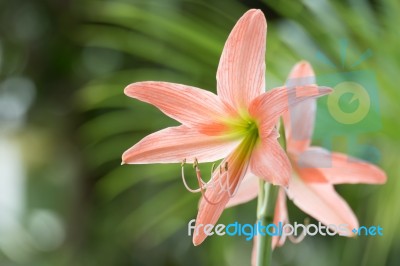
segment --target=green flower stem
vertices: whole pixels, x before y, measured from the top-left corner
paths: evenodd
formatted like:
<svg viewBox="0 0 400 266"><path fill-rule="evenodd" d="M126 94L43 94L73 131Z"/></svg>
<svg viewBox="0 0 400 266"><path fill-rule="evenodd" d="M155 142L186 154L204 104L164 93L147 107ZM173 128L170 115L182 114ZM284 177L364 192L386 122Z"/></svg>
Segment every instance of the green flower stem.
<svg viewBox="0 0 400 266"><path fill-rule="evenodd" d="M273 223L275 206L277 195L280 188L260 180L259 188L258 209L257 218L263 227L269 224ZM272 236L267 234L263 235L257 235L257 266L264 266L271 265L272 249Z"/></svg>
<svg viewBox="0 0 400 266"><path fill-rule="evenodd" d="M260 179L257 210L257 221L261 223L262 226L266 226L269 224L273 223L275 208L277 197L279 190L279 186L272 185ZM266 233L263 235L259 234L257 237L257 266L267 266L271 265L272 253L272 237ZM281 120L280 135L279 141L281 145L284 150L286 150L286 140L284 128L282 121Z"/></svg>

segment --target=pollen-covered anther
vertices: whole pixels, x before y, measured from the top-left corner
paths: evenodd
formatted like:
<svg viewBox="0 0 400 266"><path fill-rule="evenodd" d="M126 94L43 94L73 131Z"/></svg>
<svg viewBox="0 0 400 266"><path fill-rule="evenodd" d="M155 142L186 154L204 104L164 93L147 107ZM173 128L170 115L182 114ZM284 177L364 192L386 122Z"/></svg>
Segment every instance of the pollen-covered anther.
<svg viewBox="0 0 400 266"><path fill-rule="evenodd" d="M198 166L198 162L197 158L194 159L193 167L195 170Z"/></svg>

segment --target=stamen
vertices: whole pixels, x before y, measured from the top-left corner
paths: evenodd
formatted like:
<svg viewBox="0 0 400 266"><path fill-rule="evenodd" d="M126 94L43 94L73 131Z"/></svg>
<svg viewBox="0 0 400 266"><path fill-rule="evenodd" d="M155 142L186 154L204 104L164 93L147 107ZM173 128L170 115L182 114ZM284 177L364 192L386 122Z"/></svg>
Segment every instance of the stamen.
<svg viewBox="0 0 400 266"><path fill-rule="evenodd" d="M288 238L292 243L297 244L304 240L304 239L306 235L303 233L297 237L293 236L294 235L289 235Z"/></svg>
<svg viewBox="0 0 400 266"><path fill-rule="evenodd" d="M206 195L206 191L205 190L206 186L203 186L201 185L202 181L201 173L199 168L198 167L198 163L195 165L194 166L196 170L196 174L200 188L200 192L201 192L203 197L206 201L208 203L212 205L220 204L218 203L222 202L222 200L223 198L216 202L212 202ZM211 178L210 181L214 179L212 178ZM197 162L197 159L194 161Z"/></svg>
<svg viewBox="0 0 400 266"><path fill-rule="evenodd" d="M215 187L214 180L213 176L215 168L215 163L213 163L211 169L210 177L211 175L211 177L207 184L208 184L208 187L214 189Z"/></svg>
<svg viewBox="0 0 400 266"><path fill-rule="evenodd" d="M182 180L185 187L189 192L193 193L197 193L201 191L201 188L196 189L192 189L187 185L184 173L184 167L186 163L186 159L184 159L181 164L181 170Z"/></svg>
<svg viewBox="0 0 400 266"><path fill-rule="evenodd" d="M297 236L283 234L279 237L277 246L282 246L287 238L292 242L292 243L297 244L304 240L304 239L306 236L304 229L300 235L296 237ZM288 214L287 216L287 220L286 218L285 221L281 221L283 222L283 226L290 223L290 219ZM310 219L307 217L304 221L304 225L307 227L309 225Z"/></svg>
<svg viewBox="0 0 400 266"><path fill-rule="evenodd" d="M238 190L239 185L238 187L237 185L235 189L232 194L232 192L231 192L233 187L236 185L232 184L232 187L229 183L230 178L229 177L228 166L228 162L225 162L224 167L226 175L225 174L227 189L224 191L227 191L229 195L230 198L234 197L236 194Z"/></svg>
<svg viewBox="0 0 400 266"><path fill-rule="evenodd" d="M201 176L200 170L198 166L199 164L197 158L195 158L193 165L193 167L196 171L196 175L197 177L197 172L199 172L200 173L199 177L200 175L200 182L204 188L209 187L209 184L212 179L211 177L210 180L207 182L204 181L201 177ZM210 176L212 177L212 175Z"/></svg>
<svg viewBox="0 0 400 266"><path fill-rule="evenodd" d="M186 159L183 159L181 166L181 170L182 180L185 187L189 192L196 193L201 192L203 197L208 203L213 205L217 204L221 202L223 198L216 202L211 201L206 195L206 189L215 189L216 179L218 179L218 182L222 191L223 192L227 192L230 198L234 197L238 190L238 185L233 192L232 190L235 184L230 184L229 181L228 162L225 162L222 166L222 163L219 167L219 171L215 172L216 168L214 163L211 168L211 177L209 181L205 182L202 177L201 172L197 158L195 158L193 163L193 167L196 173L196 177L200 188L194 189L190 188L187 183L185 176L184 167L186 164Z"/></svg>
<svg viewBox="0 0 400 266"><path fill-rule="evenodd" d="M230 182L229 174L227 171L225 177L226 177L227 191L229 195L229 197L233 198L232 197L234 196L232 195L235 194L235 190L234 193L231 193L231 190L233 186L231 186L229 180Z"/></svg>
<svg viewBox="0 0 400 266"><path fill-rule="evenodd" d="M222 166L220 164L219 171L219 176L218 181L221 188L225 193L226 191L227 193L228 189L226 189L221 180L222 180L222 174L223 174L222 170Z"/></svg>
<svg viewBox="0 0 400 266"><path fill-rule="evenodd" d="M232 194L231 195L230 190L229 188L228 193L231 199L232 198L237 194L239 188L238 184Z"/></svg>
<svg viewBox="0 0 400 266"><path fill-rule="evenodd" d="M209 185L213 183L213 177L211 177L210 181L209 182L205 182L202 178L201 176L201 172L198 166L199 164L197 158L194 159L193 168L195 169L196 173L197 180L199 185L199 189L193 189L189 187L186 181L185 175L184 172L184 167L186 163L186 159L183 160L181 164L181 171L183 183L185 187L189 192L196 193L201 192L205 200L210 204L214 205L219 203L222 201L222 197L221 200L217 202L213 202L209 200L205 193L205 189L209 188L211 186ZM214 171L215 167L215 163L212 166L211 176L212 176Z"/></svg>
<svg viewBox="0 0 400 266"><path fill-rule="evenodd" d="M197 172L200 172L200 169L198 167L199 164L197 158L195 158L194 161L193 165L193 169L195 169L197 178L198 178ZM200 176L200 180L201 186L199 187L205 187L209 184L208 183L204 181L201 177L201 174Z"/></svg>
<svg viewBox="0 0 400 266"><path fill-rule="evenodd" d="M228 166L227 161L224 165L224 167L220 166L220 170L219 183L220 186L223 191L224 192L228 192L229 196L229 197L233 197L235 195L235 191L234 193L231 193L231 190L233 186L230 186L229 181L229 177ZM222 179L225 178L225 179L223 182ZM222 170L223 168L224 170L224 171Z"/></svg>
<svg viewBox="0 0 400 266"><path fill-rule="evenodd" d="M289 235L288 237L291 242L295 244L297 244L304 240L304 239L306 235L305 231L303 229L303 231L298 237L292 236L294 235ZM309 224L310 219L307 217L304 221L304 225L307 227Z"/></svg>
<svg viewBox="0 0 400 266"><path fill-rule="evenodd" d="M238 185L235 190L236 191L231 192L234 185L235 184L230 185L229 182L228 162L225 162L222 168L222 165L219 166L219 171L218 182L220 187L223 192L228 192L230 198L234 197L236 194L238 190ZM223 182L222 179L225 178L225 179ZM211 179L214 180L214 179L215 178Z"/></svg>
<svg viewBox="0 0 400 266"><path fill-rule="evenodd" d="M282 246L285 242L286 238L286 234L285 234L279 238L279 241L277 246Z"/></svg>

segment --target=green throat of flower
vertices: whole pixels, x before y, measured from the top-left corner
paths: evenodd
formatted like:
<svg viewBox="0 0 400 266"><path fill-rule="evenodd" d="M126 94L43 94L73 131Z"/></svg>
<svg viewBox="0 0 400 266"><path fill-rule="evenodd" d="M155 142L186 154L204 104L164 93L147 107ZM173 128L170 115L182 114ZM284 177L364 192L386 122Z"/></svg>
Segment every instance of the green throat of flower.
<svg viewBox="0 0 400 266"><path fill-rule="evenodd" d="M232 120L228 122L232 131L231 132L230 136L234 137L232 138L242 139L241 146L242 144L244 145L251 149L253 148L259 138L259 129L257 121L256 121L251 117L247 114L242 114L239 119L236 120Z"/></svg>
<svg viewBox="0 0 400 266"><path fill-rule="evenodd" d="M248 121L247 119L245 126L238 132L242 133L240 134L243 139L239 145L238 149L237 147L237 152L242 155L241 156L243 160L248 160L254 147L258 141L259 139L259 131L257 123L253 120L249 119Z"/></svg>
<svg viewBox="0 0 400 266"><path fill-rule="evenodd" d="M215 170L215 163L212 167L211 172L211 178L207 181L203 180L202 175L198 166L199 162L195 159L193 166L195 170L199 188L195 189L191 189L187 184L185 178L184 167L186 163L186 159L183 159L181 167L182 173L182 179L185 186L192 193L201 192L205 201L206 201L210 204L217 204L225 197L222 195L228 195L230 199L236 194L239 182L243 178L247 171L252 153L259 140L259 130L257 122L250 118L244 119L242 116L241 119L236 120L232 120L228 122L231 128L231 132L228 136L240 140L239 144L219 165ZM209 199L206 194L206 190L210 187L219 191L219 192L216 198Z"/></svg>
<svg viewBox="0 0 400 266"><path fill-rule="evenodd" d="M258 126L256 122L252 120L249 120L247 123L245 130L246 134L245 132L246 136L247 136L251 138L258 139L259 135L259 131Z"/></svg>

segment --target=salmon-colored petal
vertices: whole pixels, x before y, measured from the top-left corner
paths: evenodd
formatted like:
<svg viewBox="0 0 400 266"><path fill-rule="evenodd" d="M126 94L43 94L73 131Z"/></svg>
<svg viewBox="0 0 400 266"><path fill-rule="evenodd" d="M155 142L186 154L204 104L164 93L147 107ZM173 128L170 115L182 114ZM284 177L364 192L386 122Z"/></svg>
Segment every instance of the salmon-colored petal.
<svg viewBox="0 0 400 266"><path fill-rule="evenodd" d="M312 168L309 166L303 165L300 167L297 165L293 165L292 163L292 166L298 174L302 177L304 181L315 183L326 183L328 182L327 178L319 168Z"/></svg>
<svg viewBox="0 0 400 266"><path fill-rule="evenodd" d="M227 208L241 204L252 200L257 197L259 188L259 178L252 174L253 173L248 172L241 183L235 196L231 198L226 206L226 208Z"/></svg>
<svg viewBox="0 0 400 266"><path fill-rule="evenodd" d="M308 148L300 153L295 154L291 153L292 165L294 170L298 175L302 177L303 180L307 182L326 183L328 182L327 177L323 173L318 167L331 167L331 161L324 158L321 159L320 155L314 148Z"/></svg>
<svg viewBox="0 0 400 266"><path fill-rule="evenodd" d="M325 149L318 147L311 147L299 157L299 166L314 167L314 171L319 171L325 178L328 181L333 184L350 183L352 184L357 183L381 184L386 182L387 177L384 171L375 165L341 153L332 153ZM307 174L301 176L308 180Z"/></svg>
<svg viewBox="0 0 400 266"><path fill-rule="evenodd" d="M226 130L226 126L220 121L226 116L227 110L225 106L216 95L208 91L197 88L179 84L165 82L147 81L134 83L127 86L124 91L127 96L149 103L159 108L162 112L185 125L192 127L196 127L202 133L213 135L219 135L222 131Z"/></svg>
<svg viewBox="0 0 400 266"><path fill-rule="evenodd" d="M217 85L219 97L236 109L246 108L251 101L265 90L265 60L266 38L267 25L263 13L259 10L252 9L245 13L239 20L231 32L226 42L221 56L217 73Z"/></svg>
<svg viewBox="0 0 400 266"><path fill-rule="evenodd" d="M278 135L275 129L270 135L266 137L262 136L260 140L254 148L250 161L250 168L252 173L270 183L277 185L288 186L291 173L291 165L289 160L285 152L280 145L277 140Z"/></svg>
<svg viewBox="0 0 400 266"><path fill-rule="evenodd" d="M251 102L249 109L250 115L256 119L259 126L259 131L263 134L268 135L278 121L279 117L285 113L288 109L288 108L296 105L306 100L316 98L330 93L332 89L325 87L317 87L313 85L294 88L282 87L276 88L266 92L259 96Z"/></svg>
<svg viewBox="0 0 400 266"><path fill-rule="evenodd" d="M284 189L280 188L279 191L275 207L273 223L278 226L279 226L279 222L282 222L283 225L287 223L288 221L288 214L286 200L286 194ZM285 237L276 236L272 236L272 249L279 247L283 245L285 241Z"/></svg>
<svg viewBox="0 0 400 266"><path fill-rule="evenodd" d="M310 144L314 127L316 107L316 99L308 99L294 106L291 106L288 111L283 115L285 130L287 141L287 148L290 153L298 153L304 151ZM286 83L286 87L299 87L316 84L314 71L309 63L305 61L301 61L293 67Z"/></svg>
<svg viewBox="0 0 400 266"><path fill-rule="evenodd" d="M333 186L334 185L323 183L307 183L298 177L293 177L288 190L288 197L302 210L322 223L327 226L331 224L338 226L342 224L347 224L348 236L354 235L351 230L358 227L358 221L355 215L347 203L338 195Z"/></svg>
<svg viewBox="0 0 400 266"><path fill-rule="evenodd" d="M217 222L229 200L235 195L240 184L247 171L249 163L249 158L250 154L247 153L248 148L245 144L247 142L242 142L230 155L221 162L221 166L225 166L225 162L229 167L227 171L220 174L220 170L218 168L213 174L213 185L208 188L200 201L199 207L199 211L197 216L195 228L199 228L199 225L214 224ZM207 236L203 230L198 230L198 233L194 233L193 238L193 244L196 246L202 243Z"/></svg>
<svg viewBox="0 0 400 266"><path fill-rule="evenodd" d="M204 231L204 225L210 224L215 225L222 213L226 205L229 200L229 196L227 192L225 192L220 189L209 189L206 191L206 195L213 204L208 203L204 198L201 199L199 207L199 211L197 217L195 227L195 231L193 234L193 244L196 246L201 244L207 237ZM198 227L200 230L196 231Z"/></svg>
<svg viewBox="0 0 400 266"><path fill-rule="evenodd" d="M238 141L226 139L219 137L204 135L199 133L195 130L184 126L179 126L177 127L170 127L151 134L147 136L135 145L122 154L122 162L130 164L163 163L178 163L185 159L189 163L193 162L196 157L201 162L211 162L225 157L238 145Z"/></svg>

